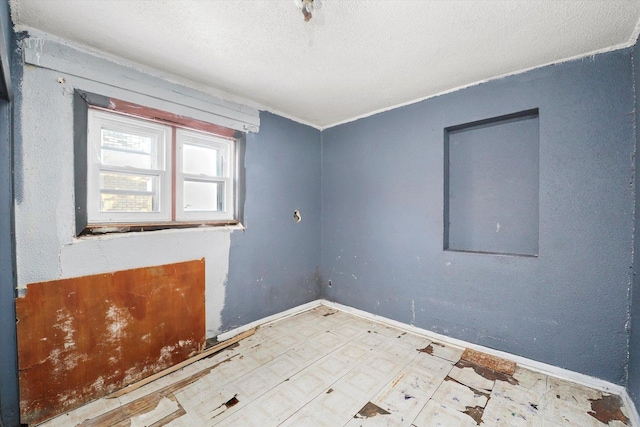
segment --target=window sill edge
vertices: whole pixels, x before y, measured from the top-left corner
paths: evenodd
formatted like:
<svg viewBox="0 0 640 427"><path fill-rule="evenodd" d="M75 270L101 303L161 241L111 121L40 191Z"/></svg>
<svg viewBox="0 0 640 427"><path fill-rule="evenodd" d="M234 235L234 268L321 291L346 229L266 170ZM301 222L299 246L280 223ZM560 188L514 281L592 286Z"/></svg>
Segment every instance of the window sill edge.
<svg viewBox="0 0 640 427"><path fill-rule="evenodd" d="M89 224L75 239L83 239L103 236L122 235L133 233L145 233L155 231L182 230L207 229L212 231L212 229L233 231L238 230L246 231L244 225L238 221L235 220L231 221L213 221L191 222L152 223L140 224L101 223Z"/></svg>

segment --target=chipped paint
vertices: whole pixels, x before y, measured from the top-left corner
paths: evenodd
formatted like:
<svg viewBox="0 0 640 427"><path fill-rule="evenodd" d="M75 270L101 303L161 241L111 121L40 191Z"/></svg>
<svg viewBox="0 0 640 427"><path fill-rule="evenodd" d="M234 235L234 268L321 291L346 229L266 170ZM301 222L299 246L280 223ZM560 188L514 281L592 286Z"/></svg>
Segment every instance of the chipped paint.
<svg viewBox="0 0 640 427"><path fill-rule="evenodd" d="M73 317L69 311L65 309L59 309L57 311L56 320L58 323L54 324L54 328L58 329L65 333L64 342L64 349L66 350L71 349L75 347L75 343L73 339L73 335L75 331L73 327Z"/></svg>
<svg viewBox="0 0 640 427"><path fill-rule="evenodd" d="M107 339L113 342L115 342L119 340L125 336L126 331L129 321L129 314L127 310L113 305L109 307L109 308L106 314L105 319L108 323L108 330L110 334Z"/></svg>

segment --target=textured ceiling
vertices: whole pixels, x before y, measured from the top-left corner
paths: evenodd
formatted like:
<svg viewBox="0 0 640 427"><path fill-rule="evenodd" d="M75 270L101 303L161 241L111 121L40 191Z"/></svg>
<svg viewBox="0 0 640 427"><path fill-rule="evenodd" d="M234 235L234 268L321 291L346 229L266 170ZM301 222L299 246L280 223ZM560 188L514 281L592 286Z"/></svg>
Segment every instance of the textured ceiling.
<svg viewBox="0 0 640 427"><path fill-rule="evenodd" d="M12 15L17 30L34 28L113 55L156 69L214 93L226 93L260 108L271 110L321 128L495 77L616 47L628 46L635 41L640 10L640 0L568 1L564 0L484 1L323 0L322 9L307 23L293 0L268 1L172 0L10 0Z"/></svg>

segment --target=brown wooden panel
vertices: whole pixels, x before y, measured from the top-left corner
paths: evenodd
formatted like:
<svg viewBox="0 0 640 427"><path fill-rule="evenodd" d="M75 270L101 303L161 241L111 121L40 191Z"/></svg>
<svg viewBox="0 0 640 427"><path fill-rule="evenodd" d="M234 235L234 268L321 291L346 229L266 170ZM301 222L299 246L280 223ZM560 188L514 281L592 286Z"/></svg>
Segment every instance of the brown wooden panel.
<svg viewBox="0 0 640 427"><path fill-rule="evenodd" d="M203 349L205 342L205 265L203 260L128 270L105 274L30 284L25 297L16 299L21 416L22 423L32 424L67 411L189 358Z"/></svg>

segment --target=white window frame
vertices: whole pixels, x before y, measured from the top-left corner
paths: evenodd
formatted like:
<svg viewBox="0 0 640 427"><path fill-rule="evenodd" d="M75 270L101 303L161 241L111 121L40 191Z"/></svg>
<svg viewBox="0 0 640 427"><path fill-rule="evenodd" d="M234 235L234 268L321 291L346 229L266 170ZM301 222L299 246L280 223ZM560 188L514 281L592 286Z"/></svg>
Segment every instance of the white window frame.
<svg viewBox="0 0 640 427"><path fill-rule="evenodd" d="M176 153L176 202L175 212L177 221L204 220L232 220L234 216L234 164L235 166L233 140L220 137L198 131L178 128L175 135ZM191 181L222 184L224 188L221 210L217 211L185 211L184 206L184 184L186 180ZM198 175L188 174L183 171L183 150L185 144L207 148L214 148L220 151L222 159L221 165L222 173L218 176Z"/></svg>
<svg viewBox="0 0 640 427"><path fill-rule="evenodd" d="M132 117L119 113L89 107L88 114L87 157L87 212L89 225L104 224L134 224L183 223L217 221L235 220L236 172L237 165L235 160L236 140L197 130L168 125L155 121ZM156 177L158 181L159 212L100 212L100 171L111 171L119 173L132 173ZM157 142L156 169L145 169L105 165L101 164L101 131L103 127L117 131L121 130L154 137ZM185 211L183 207L184 179L205 182L216 182L224 184L224 198L221 211ZM210 148L218 148L223 154L222 173L219 177L185 174L182 170L182 151L185 143Z"/></svg>
<svg viewBox="0 0 640 427"><path fill-rule="evenodd" d="M170 142L171 136L171 127L160 124L116 114L90 109L88 113L88 145L87 149L88 165L87 188L87 210L89 223L103 223L158 222L171 220L171 176L170 172L171 156ZM143 175L157 178L158 187L155 193L158 198L158 211L152 212L101 212L100 172L110 172ZM117 131L120 130L154 138L156 142L155 169L150 169L104 165L101 161L101 132L103 128Z"/></svg>

